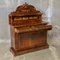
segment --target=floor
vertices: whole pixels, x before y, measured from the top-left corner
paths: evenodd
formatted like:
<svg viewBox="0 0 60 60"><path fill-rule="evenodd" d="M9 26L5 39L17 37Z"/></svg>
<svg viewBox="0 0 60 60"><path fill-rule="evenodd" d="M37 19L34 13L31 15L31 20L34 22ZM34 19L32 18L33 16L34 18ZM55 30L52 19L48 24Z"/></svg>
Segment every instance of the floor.
<svg viewBox="0 0 60 60"><path fill-rule="evenodd" d="M9 49L10 47L10 43L6 42L2 42L1 44L0 42L0 60L60 60L60 47L58 46L56 46L52 45L54 46L50 45L48 49L41 50L29 53L21 55L20 55L16 57L13 56Z"/></svg>

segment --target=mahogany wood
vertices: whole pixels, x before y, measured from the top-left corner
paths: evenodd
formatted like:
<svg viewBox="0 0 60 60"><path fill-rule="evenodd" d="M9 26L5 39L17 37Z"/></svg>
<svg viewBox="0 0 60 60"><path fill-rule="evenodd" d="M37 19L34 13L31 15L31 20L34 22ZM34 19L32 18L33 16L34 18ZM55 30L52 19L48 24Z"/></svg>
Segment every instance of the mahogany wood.
<svg viewBox="0 0 60 60"><path fill-rule="evenodd" d="M37 9L33 6L25 3L26 4L21 5L17 7L16 11L10 13L9 16L9 23L10 27L11 39L11 46L10 50L15 56L20 55L25 53L34 51L47 48L49 47L47 43L47 31L52 29L52 26L50 25L47 24L49 23L42 21L42 13L40 11L36 10Z"/></svg>

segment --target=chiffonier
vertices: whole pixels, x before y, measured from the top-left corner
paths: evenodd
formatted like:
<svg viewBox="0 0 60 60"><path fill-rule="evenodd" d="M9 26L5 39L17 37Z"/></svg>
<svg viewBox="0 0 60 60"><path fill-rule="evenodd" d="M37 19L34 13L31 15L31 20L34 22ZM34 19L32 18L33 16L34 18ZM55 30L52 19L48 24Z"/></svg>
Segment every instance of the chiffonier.
<svg viewBox="0 0 60 60"><path fill-rule="evenodd" d="M11 46L10 50L14 55L15 56L30 52L31 52L43 49L50 47L49 46L47 43L47 31L52 29L52 26L50 25L46 22L42 21L42 13L39 11L32 5L25 3L25 4L18 6L15 11L11 12L9 15L9 23L10 27L11 39Z"/></svg>

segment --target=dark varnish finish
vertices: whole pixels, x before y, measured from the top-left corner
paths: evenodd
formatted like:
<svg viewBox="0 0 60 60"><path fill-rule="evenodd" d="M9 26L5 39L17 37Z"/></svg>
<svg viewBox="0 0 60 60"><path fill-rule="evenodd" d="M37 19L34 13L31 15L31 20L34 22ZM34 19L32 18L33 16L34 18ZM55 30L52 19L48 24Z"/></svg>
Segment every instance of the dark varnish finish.
<svg viewBox="0 0 60 60"><path fill-rule="evenodd" d="M15 56L23 54L29 52L36 51L42 49L48 48L49 47L47 43L47 31L52 29L52 26L50 25L47 24L49 23L42 21L42 13L40 11L36 10L37 9L33 6L26 3L17 7L16 11L10 13L9 16L9 23L10 27L11 39L11 46L10 50L14 55Z"/></svg>

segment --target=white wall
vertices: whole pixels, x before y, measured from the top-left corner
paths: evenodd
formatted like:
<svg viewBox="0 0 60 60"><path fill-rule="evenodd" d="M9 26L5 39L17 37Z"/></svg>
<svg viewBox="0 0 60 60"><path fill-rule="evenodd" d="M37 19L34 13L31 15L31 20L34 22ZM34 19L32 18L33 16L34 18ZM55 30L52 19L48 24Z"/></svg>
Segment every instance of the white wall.
<svg viewBox="0 0 60 60"><path fill-rule="evenodd" d="M8 16L8 14L15 9L17 2L16 0L12 1L14 0L0 0L0 39L9 39L10 36L9 31Z"/></svg>
<svg viewBox="0 0 60 60"><path fill-rule="evenodd" d="M59 40L59 34L60 34L60 20L59 19L60 19L60 15L59 14L60 14L60 9L59 6L60 6L60 1L57 0L0 0L0 39L2 39L3 40L4 39L4 40L7 40L10 39L10 34L9 34L10 31L9 32L8 15L12 11L15 10L17 6L26 2L35 6L38 10L40 10L41 12L45 14L43 19L44 19L49 22L53 25L53 28L52 31L49 34L48 36L49 38L48 39L50 39L50 41L56 41L57 40L56 37L58 37L58 40ZM50 15L52 11L52 15ZM47 16L45 17L45 16ZM57 31L59 31L57 32ZM48 18L47 17L48 17ZM56 40L55 39L56 39ZM59 41L58 41L59 42Z"/></svg>
<svg viewBox="0 0 60 60"><path fill-rule="evenodd" d="M60 0L52 0L52 15L51 20L53 27L53 28L49 35L49 39L51 44L54 45L60 45Z"/></svg>

